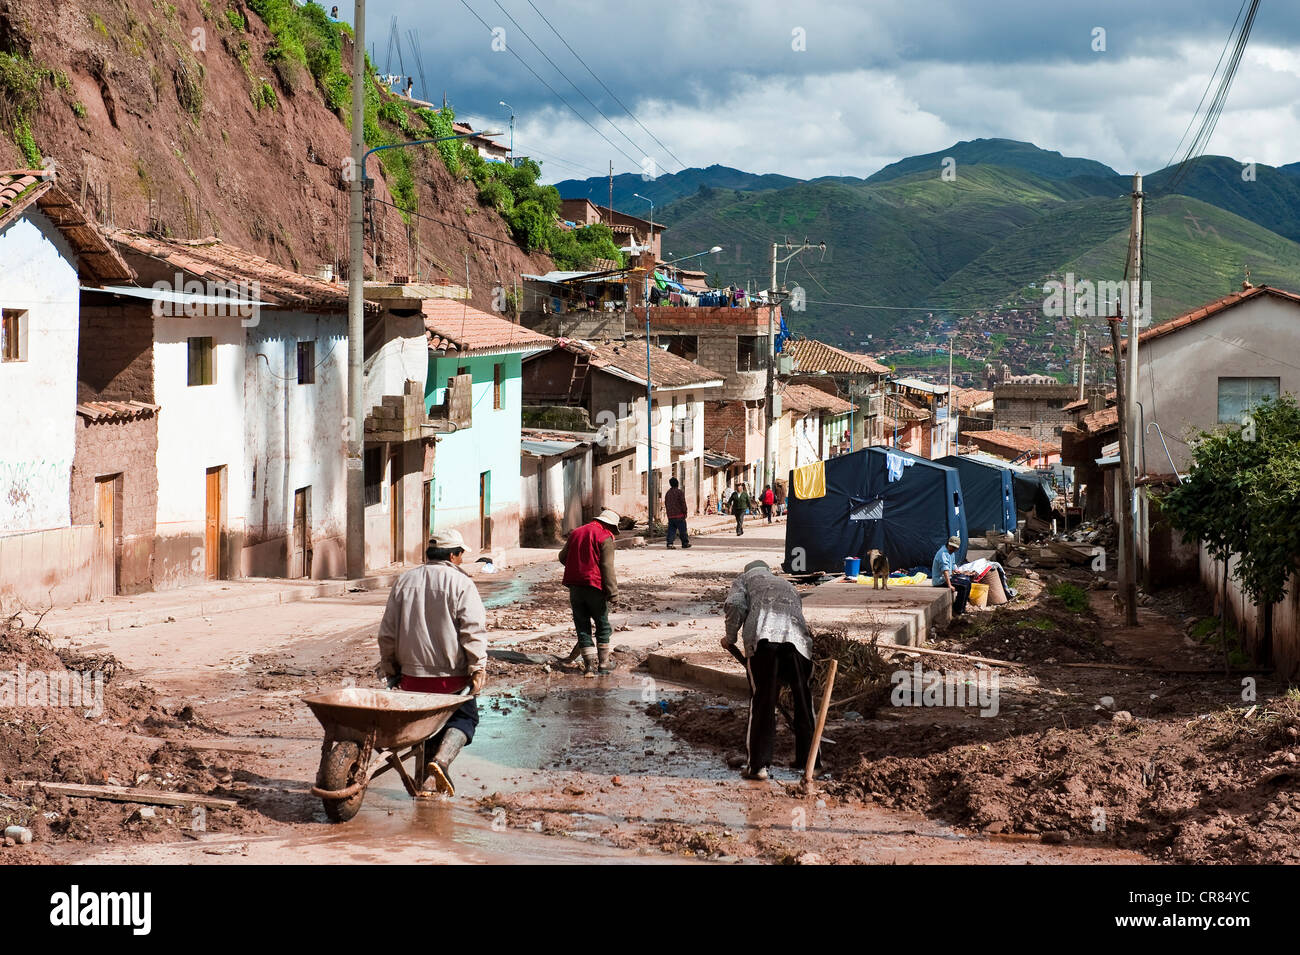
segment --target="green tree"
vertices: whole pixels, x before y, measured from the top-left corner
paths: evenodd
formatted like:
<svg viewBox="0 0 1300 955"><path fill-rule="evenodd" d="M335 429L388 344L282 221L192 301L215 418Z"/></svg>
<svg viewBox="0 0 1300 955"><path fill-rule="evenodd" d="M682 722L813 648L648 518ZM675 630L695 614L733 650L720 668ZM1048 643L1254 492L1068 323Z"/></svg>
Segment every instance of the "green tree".
<svg viewBox="0 0 1300 955"><path fill-rule="evenodd" d="M1263 611L1264 633L1255 657L1264 663L1272 662L1272 607L1285 596L1287 584L1296 572L1300 549L1300 407L1293 396L1285 395L1275 401L1266 400L1250 412L1240 428L1226 427L1199 433L1194 443L1193 466L1185 482L1162 498L1161 505L1175 528L1204 542L1212 557L1222 561L1235 554L1240 558L1232 573L1247 596Z"/></svg>

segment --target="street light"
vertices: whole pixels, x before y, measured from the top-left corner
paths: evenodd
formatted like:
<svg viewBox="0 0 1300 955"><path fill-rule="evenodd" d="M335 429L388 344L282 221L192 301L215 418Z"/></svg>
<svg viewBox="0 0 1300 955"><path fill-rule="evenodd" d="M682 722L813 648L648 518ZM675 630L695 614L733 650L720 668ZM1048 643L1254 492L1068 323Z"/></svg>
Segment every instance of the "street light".
<svg viewBox="0 0 1300 955"><path fill-rule="evenodd" d="M510 112L510 157L513 163L513 141L515 121L514 108L504 101L499 101L499 105L507 108Z"/></svg>

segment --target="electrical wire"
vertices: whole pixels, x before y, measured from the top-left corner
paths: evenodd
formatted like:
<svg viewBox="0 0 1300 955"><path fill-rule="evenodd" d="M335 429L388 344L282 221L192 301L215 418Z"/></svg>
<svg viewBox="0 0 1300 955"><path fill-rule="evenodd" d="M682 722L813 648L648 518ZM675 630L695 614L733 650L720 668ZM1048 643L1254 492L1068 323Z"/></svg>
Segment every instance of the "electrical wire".
<svg viewBox="0 0 1300 955"><path fill-rule="evenodd" d="M637 124L648 135L670 156L675 160L684 171L687 167L663 142L658 139L596 74L550 22L532 2L532 0L527 0L528 4L541 19L561 41L569 51L606 92Z"/></svg>
<svg viewBox="0 0 1300 955"><path fill-rule="evenodd" d="M522 65L545 87L585 124L612 147L626 158L635 167L639 167L640 162L628 154L598 129L544 79L518 54L513 45L507 44L506 48L517 61ZM466 0L460 0L463 6L492 34L493 29L469 4Z"/></svg>

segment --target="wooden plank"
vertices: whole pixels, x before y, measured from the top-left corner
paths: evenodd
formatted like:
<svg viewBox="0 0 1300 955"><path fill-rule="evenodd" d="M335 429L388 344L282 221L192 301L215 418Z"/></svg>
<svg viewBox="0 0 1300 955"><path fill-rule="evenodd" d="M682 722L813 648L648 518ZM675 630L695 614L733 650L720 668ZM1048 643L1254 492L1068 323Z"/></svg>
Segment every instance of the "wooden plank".
<svg viewBox="0 0 1300 955"><path fill-rule="evenodd" d="M92 798L113 801L163 805L192 806L196 805L219 809L233 809L238 807L237 800L184 793L172 793L117 786L100 786L26 780L17 780L13 784L23 788L41 787L48 792L70 796Z"/></svg>

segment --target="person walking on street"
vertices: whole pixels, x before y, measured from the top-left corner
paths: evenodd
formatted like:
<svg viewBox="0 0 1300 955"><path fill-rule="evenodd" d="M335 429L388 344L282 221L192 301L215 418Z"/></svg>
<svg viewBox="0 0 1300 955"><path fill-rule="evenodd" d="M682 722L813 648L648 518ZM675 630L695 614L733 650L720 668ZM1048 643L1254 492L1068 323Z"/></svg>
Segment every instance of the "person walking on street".
<svg viewBox="0 0 1300 955"><path fill-rule="evenodd" d="M563 663L574 662L580 651L584 666L584 676L591 677L612 672L609 643L612 630L608 617L608 606L618 595L618 585L614 567L615 539L618 533L619 516L607 507L593 520L572 530L559 554L559 560L564 566L563 585L569 588L571 608L577 635L577 647Z"/></svg>
<svg viewBox="0 0 1300 955"><path fill-rule="evenodd" d="M777 516L781 516L785 515L786 499L785 483L779 480L774 484L774 502Z"/></svg>
<svg viewBox="0 0 1300 955"><path fill-rule="evenodd" d="M729 485L724 487L719 497L718 513L721 514L729 513L731 498L735 493Z"/></svg>
<svg viewBox="0 0 1300 955"><path fill-rule="evenodd" d="M744 532L744 518L751 505L751 500L745 489L745 483L738 483L737 488L730 501L730 509L736 520L736 536L742 536Z"/></svg>
<svg viewBox="0 0 1300 955"><path fill-rule="evenodd" d="M812 693L812 640L798 593L788 581L775 575L762 560L750 562L733 584L724 604L725 632L720 644L745 666L751 693L750 711L746 737L747 763L742 775L747 779L766 780L772 760L779 690L784 685L790 688L795 736L795 768L805 767L812 744L814 725Z"/></svg>
<svg viewBox="0 0 1300 955"><path fill-rule="evenodd" d="M772 487L769 485L764 488L760 499L762 511L767 524L771 524L773 517L773 510L775 502L775 496Z"/></svg>
<svg viewBox="0 0 1300 955"><path fill-rule="evenodd" d="M427 563L403 573L392 587L379 628L380 668L390 687L413 692L457 694L469 687L469 699L456 710L443 728L426 742L426 753L434 754L425 767L426 778L433 780L437 792L454 795L455 789L449 774L450 765L462 748L472 742L479 717L476 698L485 684L487 652L485 609L474 582L461 567L466 549L462 536L455 529L436 534L426 551Z"/></svg>
<svg viewBox="0 0 1300 955"><path fill-rule="evenodd" d="M667 541L667 549L674 549L674 537L679 535L684 549L692 547L688 537L687 518L687 505L685 493L679 486L678 478L672 477L669 482L670 488L665 494L665 507L668 520Z"/></svg>
<svg viewBox="0 0 1300 955"><path fill-rule="evenodd" d="M964 612L970 592L972 581L970 577L956 572L956 554L960 547L960 539L955 535L947 540L946 544L937 551L932 563L932 587L945 587L953 593L952 615L957 616Z"/></svg>

